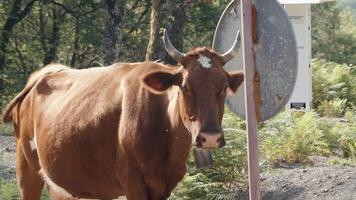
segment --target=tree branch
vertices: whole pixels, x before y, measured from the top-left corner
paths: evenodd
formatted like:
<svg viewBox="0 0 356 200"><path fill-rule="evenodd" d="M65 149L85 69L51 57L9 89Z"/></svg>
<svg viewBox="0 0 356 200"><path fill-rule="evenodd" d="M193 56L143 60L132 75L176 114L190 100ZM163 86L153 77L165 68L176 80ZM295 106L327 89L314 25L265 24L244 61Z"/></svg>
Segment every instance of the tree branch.
<svg viewBox="0 0 356 200"><path fill-rule="evenodd" d="M57 6L61 7L65 12L66 13L70 14L75 17L82 17L95 12L99 9L103 7L102 5L98 4L97 5L99 6L94 7L95 5L96 4L92 5L92 9L83 13L79 14L80 12L80 11L72 9L63 4L58 2L54 0L52 0L52 3ZM79 5L75 5L78 7L82 4L84 3L80 3Z"/></svg>
<svg viewBox="0 0 356 200"><path fill-rule="evenodd" d="M34 4L37 0L32 0L31 2L27 3L25 7L18 15L17 23L18 22L20 21L31 11Z"/></svg>
<svg viewBox="0 0 356 200"><path fill-rule="evenodd" d="M145 10L143 11L138 19L138 20L135 24L128 32L129 34L136 30L138 26L142 23L143 18L147 15L149 10L150 10L150 6L147 6Z"/></svg>
<svg viewBox="0 0 356 200"><path fill-rule="evenodd" d="M14 42L15 49L17 53L19 58L24 72L25 72L25 68L26 64L25 65L25 60L22 53L21 52L19 48L19 45L17 40L15 37Z"/></svg>

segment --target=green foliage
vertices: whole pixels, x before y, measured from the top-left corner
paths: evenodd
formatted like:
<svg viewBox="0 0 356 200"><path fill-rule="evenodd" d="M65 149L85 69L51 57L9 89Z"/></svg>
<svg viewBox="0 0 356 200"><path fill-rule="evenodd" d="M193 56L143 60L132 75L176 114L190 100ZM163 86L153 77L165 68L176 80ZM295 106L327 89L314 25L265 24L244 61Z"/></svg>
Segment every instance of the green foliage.
<svg viewBox="0 0 356 200"><path fill-rule="evenodd" d="M287 111L280 114L278 116L264 124L260 131L260 145L261 155L264 162L272 166L277 165L280 163L304 163L308 161L308 157L313 155L324 156L338 156L338 151L343 152L343 158L351 160L350 162L356 163L356 112L350 110L345 113L345 119L339 118L320 117L315 112L311 111L303 113L292 111Z"/></svg>
<svg viewBox="0 0 356 200"><path fill-rule="evenodd" d="M332 165L351 166L356 166L356 162L353 162L349 159L342 158L338 157L331 157L333 158L329 158L328 163Z"/></svg>
<svg viewBox="0 0 356 200"><path fill-rule="evenodd" d="M17 187L17 183L15 182L1 182L0 180L0 199L7 200L12 200L19 199L19 195Z"/></svg>
<svg viewBox="0 0 356 200"><path fill-rule="evenodd" d="M320 121L318 115L314 112L299 113L285 112L269 122L263 127L261 131L263 135L260 146L263 153L263 157L268 164L274 165L281 162L292 163L303 163L308 160L308 156L317 155L330 155L331 153L327 144L323 139L324 134L319 127Z"/></svg>
<svg viewBox="0 0 356 200"><path fill-rule="evenodd" d="M335 30L339 29L339 23L338 16L340 12L340 9L336 7L336 3L332 2L333 3L328 3L317 5L312 5L312 15L311 20L312 26L312 51L313 57L317 57L327 59L331 59L330 57L335 54L334 48L330 48L331 44L335 42L336 32Z"/></svg>
<svg viewBox="0 0 356 200"><path fill-rule="evenodd" d="M356 9L356 2L353 0L338 0L338 5L340 8L352 10L353 11L353 15L356 20L356 13L354 12Z"/></svg>
<svg viewBox="0 0 356 200"><path fill-rule="evenodd" d="M324 142L325 140L329 147L329 149L333 152L337 152L339 148L339 141L340 135L339 131L335 128L335 123L338 121L335 119L342 119L340 118L335 118L323 117L321 118L320 119L319 128L323 133L324 134L323 136Z"/></svg>
<svg viewBox="0 0 356 200"><path fill-rule="evenodd" d="M320 58L335 62L340 64L345 63L355 65L356 63L356 20L352 16L353 11L346 8L340 8L337 4L337 2L328 2L330 3L318 4L312 5L312 53L314 58Z"/></svg>
<svg viewBox="0 0 356 200"><path fill-rule="evenodd" d="M30 73L42 66L50 47L56 47L56 52L50 54L55 54L53 62L59 62L75 68L85 68L99 65L104 62L105 47L104 42L106 20L108 16L108 12L104 0L81 0L77 1L69 0L58 0L56 1L43 1L43 4L36 2L28 15L16 25L11 33L9 42L6 49L6 64L3 71L1 70L0 78L4 79L5 91L2 91L0 98L0 106L5 105L16 93L22 89ZM184 23L184 37L183 41L184 51L189 51L192 47L203 46L211 47L211 42L213 38L214 31L220 15L230 0L217 0L215 1L203 0L187 2L181 1L176 1L177 6L185 6L186 17L181 19ZM122 20L123 22L120 28L122 33L122 42L118 44L120 49L119 58L119 62L132 62L143 61L145 57L150 31L149 25L151 1L126 1L125 8L125 13ZM13 2L9 1L0 2L0 27L2 28L6 21L12 6ZM167 27L171 20L165 17L169 9L166 4L169 2L163 1L161 11L162 16L161 28ZM53 39L54 10L60 14L60 20L58 24L59 32L58 42ZM41 12L44 17L43 23L40 20Z"/></svg>
<svg viewBox="0 0 356 200"><path fill-rule="evenodd" d="M209 1L199 0L194 2L187 10L187 17L184 36L184 43L185 51L187 51L194 47L204 46L211 47L215 29L218 22L219 18L223 11L230 1L231 0L220 0L212 1L209 3L205 3Z"/></svg>
<svg viewBox="0 0 356 200"><path fill-rule="evenodd" d="M338 125L334 127L335 131L339 131L340 137L338 141L340 146L340 148L343 152L344 157L349 158L350 158L352 162L356 163L356 115L355 111L348 111L345 115L346 120L346 124L338 124Z"/></svg>
<svg viewBox="0 0 356 200"><path fill-rule="evenodd" d="M355 68L350 67L344 64L339 64L332 62L328 62L324 60L318 59L312 59L312 67L313 75L312 73L313 87L313 107L318 111L323 114L329 114L339 116L343 113L346 108L350 108L354 105L356 105L356 72Z"/></svg>
<svg viewBox="0 0 356 200"><path fill-rule="evenodd" d="M178 186L173 193L170 199L188 199L186 200L195 199L212 199L210 200L217 199L236 199L234 193L230 192L224 187L225 183L224 184L223 179L224 179L218 171L210 169L205 170L193 171L189 172L182 182L180 182Z"/></svg>
<svg viewBox="0 0 356 200"><path fill-rule="evenodd" d="M1 181L0 179L0 199L3 200L13 200L20 199L19 197L19 193L17 183L16 181ZM46 188L45 187L41 195L41 200L49 200L48 192Z"/></svg>
<svg viewBox="0 0 356 200"><path fill-rule="evenodd" d="M329 101L328 100L324 100L320 106L319 109L325 116L332 117L339 117L343 116L343 114L346 108L346 105L347 99L340 99L336 98Z"/></svg>
<svg viewBox="0 0 356 200"><path fill-rule="evenodd" d="M14 132L12 124L6 124L1 121L0 122L0 135L12 135Z"/></svg>

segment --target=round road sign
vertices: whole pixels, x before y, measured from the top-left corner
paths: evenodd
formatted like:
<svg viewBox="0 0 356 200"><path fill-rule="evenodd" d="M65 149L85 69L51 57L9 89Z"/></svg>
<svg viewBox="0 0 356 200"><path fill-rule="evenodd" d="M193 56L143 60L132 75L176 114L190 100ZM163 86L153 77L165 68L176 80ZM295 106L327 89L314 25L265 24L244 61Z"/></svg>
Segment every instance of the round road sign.
<svg viewBox="0 0 356 200"><path fill-rule="evenodd" d="M259 108L260 112L261 122L269 119L278 113L287 103L294 89L297 76L297 46L293 28L287 14L282 6L275 0L254 0L257 15L256 19L257 35L258 42L255 47L256 68L260 77L260 91L261 103ZM236 0L231 2L227 7L223 13L216 29L213 44L213 49L220 53L226 52L230 48L234 41L237 31L241 29L241 14L240 1ZM244 88L242 86L236 94L227 98L226 104L229 109L240 117L245 118ZM241 51L229 62L225 66L226 71L242 70L243 66L242 47Z"/></svg>

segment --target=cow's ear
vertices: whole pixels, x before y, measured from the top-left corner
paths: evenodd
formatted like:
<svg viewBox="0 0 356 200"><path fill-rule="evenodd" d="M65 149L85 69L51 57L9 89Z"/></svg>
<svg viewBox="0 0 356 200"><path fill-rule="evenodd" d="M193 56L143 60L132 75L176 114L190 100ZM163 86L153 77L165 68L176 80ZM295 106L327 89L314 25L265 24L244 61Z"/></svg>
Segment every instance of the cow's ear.
<svg viewBox="0 0 356 200"><path fill-rule="evenodd" d="M244 75L242 71L237 71L235 72L229 72L228 75L229 89L229 93L233 93L232 94L236 92L239 87L242 83L244 79Z"/></svg>
<svg viewBox="0 0 356 200"><path fill-rule="evenodd" d="M158 94L160 94L164 92L173 85L180 85L182 80L182 76L181 73L178 73L174 74L166 72L158 71L159 72L154 72L143 77L143 82L147 89L148 89L152 92Z"/></svg>

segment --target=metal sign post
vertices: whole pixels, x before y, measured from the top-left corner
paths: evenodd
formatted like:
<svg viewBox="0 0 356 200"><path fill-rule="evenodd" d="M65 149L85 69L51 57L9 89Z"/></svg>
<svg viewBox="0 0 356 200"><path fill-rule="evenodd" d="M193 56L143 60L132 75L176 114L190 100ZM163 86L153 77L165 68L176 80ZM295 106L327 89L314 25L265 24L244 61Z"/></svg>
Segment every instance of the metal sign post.
<svg viewBox="0 0 356 200"><path fill-rule="evenodd" d="M260 186L259 173L258 150L257 133L257 114L254 88L255 82L255 57L254 48L253 37L256 33L256 28L255 23L256 18L253 15L253 7L252 0L242 0L241 3L242 23L243 53L243 57L245 80L244 84L245 92L245 111L247 132L248 154L248 162L249 184L249 194L250 200L260 200L261 198Z"/></svg>
<svg viewBox="0 0 356 200"><path fill-rule="evenodd" d="M227 107L238 116L246 119L248 136L247 138L248 146L248 153L250 200L259 200L261 197L259 177L258 146L257 141L257 122L265 121L273 117L285 107L293 91L296 80L298 68L298 62L296 39L292 25L283 7L279 4L277 0L232 0L226 8L221 16L214 35L213 48L216 52L221 53L226 52L231 46L238 31L242 32L243 44L242 50L233 59L226 63L224 68L228 71L244 70L245 75L244 88L242 88L234 95L228 97L226 103Z"/></svg>

